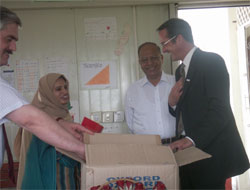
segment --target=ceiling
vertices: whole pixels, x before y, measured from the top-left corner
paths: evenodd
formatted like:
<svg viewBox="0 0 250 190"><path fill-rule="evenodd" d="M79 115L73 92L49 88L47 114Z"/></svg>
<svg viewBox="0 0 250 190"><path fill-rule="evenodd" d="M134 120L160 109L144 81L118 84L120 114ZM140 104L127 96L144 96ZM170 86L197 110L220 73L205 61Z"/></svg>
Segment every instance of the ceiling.
<svg viewBox="0 0 250 190"><path fill-rule="evenodd" d="M23 8L21 9L40 8L49 8L72 7L94 7L113 6L136 5L141 5L162 4L170 4L168 3L176 4L181 7L192 7L196 6L201 7L218 7L225 6L246 5L250 6L250 0L0 0L1 1L1 5L9 7L9 8L18 9Z"/></svg>

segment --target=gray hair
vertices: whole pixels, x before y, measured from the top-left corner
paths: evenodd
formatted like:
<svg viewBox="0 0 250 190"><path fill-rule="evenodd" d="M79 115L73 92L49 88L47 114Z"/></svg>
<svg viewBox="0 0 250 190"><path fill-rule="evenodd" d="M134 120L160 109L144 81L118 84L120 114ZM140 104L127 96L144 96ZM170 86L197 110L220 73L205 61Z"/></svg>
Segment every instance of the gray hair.
<svg viewBox="0 0 250 190"><path fill-rule="evenodd" d="M11 24L14 23L21 27L22 25L20 18L13 12L7 8L2 6L0 6L0 30L4 29L5 28L7 24Z"/></svg>

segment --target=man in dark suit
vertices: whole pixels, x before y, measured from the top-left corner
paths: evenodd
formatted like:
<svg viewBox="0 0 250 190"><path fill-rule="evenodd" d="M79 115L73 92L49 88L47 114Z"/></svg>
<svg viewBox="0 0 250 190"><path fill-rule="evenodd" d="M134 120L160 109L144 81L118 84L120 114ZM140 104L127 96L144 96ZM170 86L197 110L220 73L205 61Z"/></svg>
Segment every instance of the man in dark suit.
<svg viewBox="0 0 250 190"><path fill-rule="evenodd" d="M203 160L184 166L180 168L180 180L182 189L225 189L225 182L227 178L241 174L249 168L249 161L241 140L230 105L229 88L229 75L223 58L216 54L202 51L194 45L191 28L187 22L181 19L173 18L162 24L158 29L161 44L164 53L170 53L172 60L175 61L181 60L183 63L185 76L182 75L180 65L176 70L176 75L177 83L173 88L169 97L169 102L170 108L176 106L174 112L176 119L176 136L184 135L185 137L169 145L174 150L179 150L194 146L212 155L212 158Z"/></svg>

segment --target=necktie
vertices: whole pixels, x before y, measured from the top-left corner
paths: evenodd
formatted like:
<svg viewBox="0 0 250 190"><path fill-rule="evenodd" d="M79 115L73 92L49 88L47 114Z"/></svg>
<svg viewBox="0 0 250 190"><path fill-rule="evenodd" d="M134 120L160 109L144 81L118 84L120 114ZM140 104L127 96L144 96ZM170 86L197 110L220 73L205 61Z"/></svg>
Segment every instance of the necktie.
<svg viewBox="0 0 250 190"><path fill-rule="evenodd" d="M5 127L4 123L3 125L2 123L3 135L5 147L7 153L8 161L8 169L9 177L14 184L16 184L15 176L14 171L14 164L12 155L8 141L6 132Z"/></svg>
<svg viewBox="0 0 250 190"><path fill-rule="evenodd" d="M180 76L183 80L184 83L185 79L185 64L182 63L180 66Z"/></svg>
<svg viewBox="0 0 250 190"><path fill-rule="evenodd" d="M178 138L180 137L184 130L184 127L182 117L182 112L180 111L179 121L178 122L176 134ZM183 81L183 85L184 85L185 79L185 64L182 63L180 66L179 71L179 79L180 77Z"/></svg>
<svg viewBox="0 0 250 190"><path fill-rule="evenodd" d="M181 63L181 64L176 70L175 74L175 78L176 82L179 81L179 80L182 76L184 80L185 76L185 64Z"/></svg>

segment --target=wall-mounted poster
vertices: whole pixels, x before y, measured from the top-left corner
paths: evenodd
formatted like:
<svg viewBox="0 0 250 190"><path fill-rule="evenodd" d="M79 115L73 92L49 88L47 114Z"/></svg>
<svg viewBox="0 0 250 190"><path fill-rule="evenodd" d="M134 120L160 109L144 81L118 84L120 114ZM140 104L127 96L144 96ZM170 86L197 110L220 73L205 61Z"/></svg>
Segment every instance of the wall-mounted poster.
<svg viewBox="0 0 250 190"><path fill-rule="evenodd" d="M85 36L87 39L96 40L116 40L117 38L117 27L116 18L114 17L101 17L97 18L88 18L84 19L84 22Z"/></svg>
<svg viewBox="0 0 250 190"><path fill-rule="evenodd" d="M48 73L59 73L65 75L65 76L69 81L70 77L70 67L72 67L71 61L67 60L59 59L47 59L45 63L45 72Z"/></svg>
<svg viewBox="0 0 250 190"><path fill-rule="evenodd" d="M38 61L28 60L21 60L16 63L16 84L18 91L24 93L31 92L35 92L37 89L40 77L39 64L39 62Z"/></svg>
<svg viewBox="0 0 250 190"><path fill-rule="evenodd" d="M80 81L79 81L81 88L96 89L112 88L116 88L117 84L116 64L115 61L91 61L89 62L81 62L80 64L79 75Z"/></svg>

